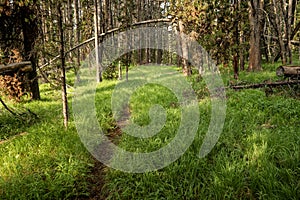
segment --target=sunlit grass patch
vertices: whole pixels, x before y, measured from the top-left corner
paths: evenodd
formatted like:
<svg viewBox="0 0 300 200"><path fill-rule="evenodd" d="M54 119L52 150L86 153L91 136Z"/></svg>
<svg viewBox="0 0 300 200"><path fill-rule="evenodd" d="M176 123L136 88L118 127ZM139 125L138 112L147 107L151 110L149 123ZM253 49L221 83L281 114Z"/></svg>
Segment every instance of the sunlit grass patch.
<svg viewBox="0 0 300 200"><path fill-rule="evenodd" d="M300 195L299 191L300 185L300 143L299 130L300 102L295 99L274 95L266 97L264 90L243 90L239 92L227 89L227 113L224 129L218 142L209 154L203 158L198 157L201 145L208 129L211 117L211 101L204 80L195 75L187 79L192 86L198 98L198 105L200 116L198 131L195 140L185 154L176 161L165 168L152 172L141 174L125 173L117 170L106 168L105 184L101 196L105 196L109 199L284 199L297 199ZM60 92L54 90L47 84L42 84L41 89L42 101L24 102L19 108L28 108L38 115L39 119L28 126L21 123L4 111L0 116L0 131L1 139L12 139L0 145L0 198L9 199L72 199L88 196L90 185L86 179L91 175L90 170L94 163L78 136L72 116L68 131L64 129L62 122ZM118 146L132 152L151 152L165 146L173 140L180 124L182 112L176 96L168 89L158 84L147 84L137 89L131 96L128 109L130 120L141 126L148 126L152 120L150 116L152 107L159 104L166 115L166 120L158 133L150 138L137 138L128 134L131 132L120 131L120 125L126 125L125 121L118 125L112 110L112 99L113 91L118 82L114 80L109 81L105 80L99 84L96 90L95 101L97 119L104 133L109 136L114 135L113 140ZM259 82L268 79L276 79L273 73L274 66L266 66L263 73L242 73L240 78L246 82ZM87 98L92 91L86 91L82 99ZM27 133L18 137L12 137L20 133Z"/></svg>
<svg viewBox="0 0 300 200"><path fill-rule="evenodd" d="M211 199L258 199L262 198L271 199L279 199L283 198L296 199L299 194L299 181L300 145L298 117L300 113L300 102L294 99L277 96L266 97L264 91L258 90L246 90L238 92L228 90L227 95L227 113L225 125L223 132L217 144L207 157L201 159L197 156L203 141L203 137L207 131L210 119L211 105L208 94L204 91L199 92L199 103L200 119L197 138L185 154L175 162L164 169L143 174L131 174L109 169L107 176L107 181L103 192L111 199ZM259 82L269 78L276 79L272 71L267 71L261 74L241 74L249 82ZM149 124L149 105L145 106L138 106L135 120L144 125ZM121 140L120 146L134 151L141 147L137 146L138 139L124 135ZM140 100L148 103L147 91L150 99L149 103L156 103L151 90L145 90L140 96L136 94L132 99L132 105L139 105ZM160 146L148 139L146 146L150 146L149 150L153 150ZM192 82L194 89L201 90L203 83L203 79L198 82ZM177 126L169 128L166 124L164 131L166 135L172 135L166 130L175 130ZM181 114L175 112L171 118L175 119ZM168 102L169 96L165 94L163 102ZM166 142L172 141L172 136ZM161 98L157 98L160 103Z"/></svg>

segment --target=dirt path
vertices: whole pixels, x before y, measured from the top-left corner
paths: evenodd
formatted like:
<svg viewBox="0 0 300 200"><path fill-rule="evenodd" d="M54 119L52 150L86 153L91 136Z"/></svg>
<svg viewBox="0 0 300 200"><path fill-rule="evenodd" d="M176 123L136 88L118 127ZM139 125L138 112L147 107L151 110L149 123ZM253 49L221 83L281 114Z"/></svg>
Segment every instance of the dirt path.
<svg viewBox="0 0 300 200"><path fill-rule="evenodd" d="M103 193L102 195L102 189L105 183L105 172L106 166L105 166L100 162L98 160L94 159L94 166L89 175L91 176L88 178L89 186L89 197L80 199L83 200L104 200L106 199L104 195Z"/></svg>
<svg viewBox="0 0 300 200"><path fill-rule="evenodd" d="M94 165L90 172L88 180L89 184L89 190L88 188L90 195L86 198L82 198L82 200L104 200L107 198L104 193L103 195L102 189L105 184L105 177L107 170L108 170L106 166L95 158L93 158ZM111 142L112 142L117 145L122 134L122 132L121 128L125 127L128 123L128 121L130 117L130 109L131 108L128 107L124 108L122 117L119 121L112 125L113 129L107 131L110 133L107 136ZM98 153L104 155L108 160L112 158L113 154L111 150L110 146L107 142L103 142L99 148L94 150Z"/></svg>
<svg viewBox="0 0 300 200"><path fill-rule="evenodd" d="M90 194L89 197L85 198L80 198L83 200L105 200L106 198L105 194L103 194L102 190L105 183L105 177L107 170L107 166L106 166L95 158L93 157L94 166L93 167L90 172L88 180L89 184L89 188L88 190ZM108 138L115 144L117 143L122 133L120 127L116 126L115 125L115 129L110 131ZM111 158L112 157L112 153L110 150L109 146L108 146L104 143L102 147L98 148L101 150L102 149L106 149L104 153L108 155L107 156ZM99 152L102 153L104 152Z"/></svg>

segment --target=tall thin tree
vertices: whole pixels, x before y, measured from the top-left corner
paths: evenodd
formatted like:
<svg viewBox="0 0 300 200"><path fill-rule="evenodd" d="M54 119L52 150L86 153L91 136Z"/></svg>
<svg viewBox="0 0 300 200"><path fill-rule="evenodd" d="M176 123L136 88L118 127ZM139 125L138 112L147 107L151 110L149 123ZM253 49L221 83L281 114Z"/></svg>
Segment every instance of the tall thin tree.
<svg viewBox="0 0 300 200"><path fill-rule="evenodd" d="M68 106L67 91L66 82L66 78L65 59L65 43L64 38L63 21L63 17L61 7L61 2L57 3L58 21L58 27L60 38L60 52L61 64L60 68L61 74L61 82L62 94L63 110L64 124L67 129L68 126L69 115Z"/></svg>

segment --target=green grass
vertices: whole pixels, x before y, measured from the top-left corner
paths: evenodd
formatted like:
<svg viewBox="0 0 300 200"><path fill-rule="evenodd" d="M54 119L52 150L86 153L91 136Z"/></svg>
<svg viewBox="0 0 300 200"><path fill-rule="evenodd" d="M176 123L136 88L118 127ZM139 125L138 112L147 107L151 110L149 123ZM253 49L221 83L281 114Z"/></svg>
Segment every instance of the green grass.
<svg viewBox="0 0 300 200"><path fill-rule="evenodd" d="M70 128L66 131L63 126L61 115L60 92L51 90L47 85L41 85L42 101L24 103L17 107L25 107L30 109L40 117L29 125L8 114L1 108L0 122L1 126L0 138L2 142L6 139L7 141L0 145L0 199L69 199L86 195L88 185L86 180L88 176L90 168L93 164L91 158L83 146L77 134L73 122L70 123ZM20 133L24 133L24 135L18 136Z"/></svg>
<svg viewBox="0 0 300 200"><path fill-rule="evenodd" d="M200 98L199 107L201 119L199 125L198 135L191 147L180 159L162 170L140 174L132 174L110 169L107 174L103 194L109 199L243 199L297 199L300 195L300 137L299 133L300 127L299 121L300 109L300 104L299 100L274 95L266 97L264 90L246 90L239 92L228 90L227 95L228 100L227 111L227 116L224 129L219 141L209 155L202 159L197 157L205 134L208 128L210 117L210 102L202 81L197 82L191 77L193 87ZM149 108L157 103L167 108L167 121L163 129L155 137L148 139L138 139L124 133L118 145L128 151L139 152L147 152L156 150L169 143L176 133L180 116L179 108L170 106L170 102L174 102L174 97L161 87L154 85L146 85L138 90L131 98L130 106L133 120L140 125L147 125L149 121ZM260 73L250 73L242 72L241 76L245 82L259 82L268 79L276 79L273 70L274 66L265 66L265 71Z"/></svg>
<svg viewBox="0 0 300 200"><path fill-rule="evenodd" d="M227 90L227 114L224 129L218 142L211 152L204 159L197 158L210 121L211 104L208 91L203 80L198 80L196 75L188 79L193 87L199 100L200 121L197 135L193 143L185 154L175 162L163 169L142 174L133 174L111 169L106 169L105 184L100 195L109 199L297 199L300 195L300 140L299 129L300 104L299 100L277 94L266 97L264 89L236 91ZM72 117L68 130L64 129L62 122L60 92L52 89L46 84L41 86L42 101L28 102L18 105L8 104L12 107L21 110L25 107L38 114L39 119L23 122L13 117L0 106L0 142L6 141L0 145L0 199L73 199L88 196L91 188L88 181L94 161L82 144L79 138ZM176 98L170 90L157 84L147 84L133 93L130 99L131 120L140 125L145 126L150 124L149 109L156 104L161 105L166 111L166 123L159 133L150 139L139 139L124 133L116 139L119 146L129 151L136 152L150 152L158 149L168 144L174 138L180 123L180 108ZM111 96L117 81L110 81L104 80L97 89L96 98L97 118L105 134L109 135L119 131L111 109ZM268 64L263 67L264 71L257 73L240 72L240 82L247 83L256 83L268 80L278 80L274 71L278 65ZM221 69L223 81L226 85L231 81L232 70ZM69 74L69 85L73 83L74 76Z"/></svg>

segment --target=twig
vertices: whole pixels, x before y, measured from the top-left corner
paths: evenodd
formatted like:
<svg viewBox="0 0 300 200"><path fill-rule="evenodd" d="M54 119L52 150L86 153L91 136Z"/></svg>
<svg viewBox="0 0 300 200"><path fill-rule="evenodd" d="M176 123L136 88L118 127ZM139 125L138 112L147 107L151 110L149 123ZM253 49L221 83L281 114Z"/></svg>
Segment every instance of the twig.
<svg viewBox="0 0 300 200"><path fill-rule="evenodd" d="M0 145L1 145L5 143L9 142L19 137L24 136L29 134L26 132L22 132L24 133L21 133L17 135L16 135L11 138L7 140L3 140L1 141L0 139Z"/></svg>
<svg viewBox="0 0 300 200"><path fill-rule="evenodd" d="M0 97L0 101L1 103L8 112L15 116L17 116L17 114L10 109Z"/></svg>
<svg viewBox="0 0 300 200"><path fill-rule="evenodd" d="M1 103L8 112L14 116L20 119L22 119L22 115L26 114L26 112L22 113L17 113L13 111L6 105L4 101L0 98L0 101ZM38 118L37 114L36 114L29 109L28 108L26 109L29 114L33 116L34 116L35 119L39 119Z"/></svg>

